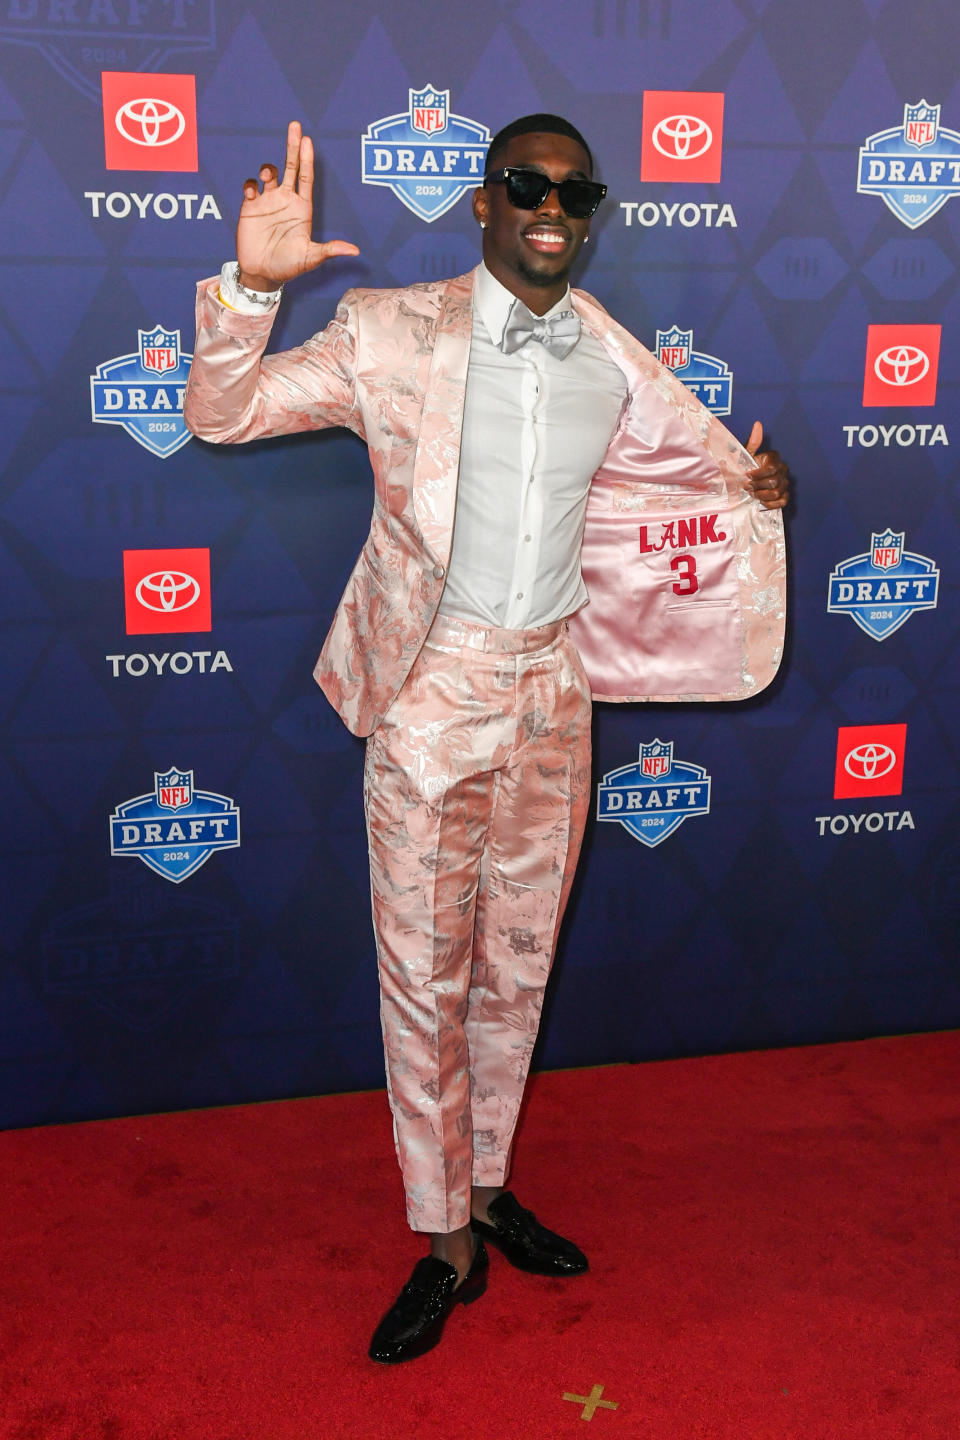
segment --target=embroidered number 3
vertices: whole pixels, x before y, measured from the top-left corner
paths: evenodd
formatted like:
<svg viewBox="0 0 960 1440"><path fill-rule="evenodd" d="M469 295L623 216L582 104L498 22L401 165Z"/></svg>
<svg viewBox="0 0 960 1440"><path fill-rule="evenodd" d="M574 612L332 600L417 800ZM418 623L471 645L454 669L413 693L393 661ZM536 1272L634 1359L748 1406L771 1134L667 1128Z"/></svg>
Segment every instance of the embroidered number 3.
<svg viewBox="0 0 960 1440"><path fill-rule="evenodd" d="M673 592L679 596L687 596L696 593L699 589L699 582L697 578L695 558L689 554L674 555L670 561L670 568L681 576L672 586Z"/></svg>

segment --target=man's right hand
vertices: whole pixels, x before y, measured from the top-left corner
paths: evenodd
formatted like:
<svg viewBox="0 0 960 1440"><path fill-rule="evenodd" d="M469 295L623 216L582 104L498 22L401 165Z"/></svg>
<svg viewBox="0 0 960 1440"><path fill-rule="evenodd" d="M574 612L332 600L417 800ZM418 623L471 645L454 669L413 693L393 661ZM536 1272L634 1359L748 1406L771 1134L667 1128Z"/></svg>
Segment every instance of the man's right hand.
<svg viewBox="0 0 960 1440"><path fill-rule="evenodd" d="M283 283L315 268L332 256L359 254L358 247L346 241L315 242L311 239L313 207L314 152L311 139L303 134L300 122L291 122L288 128L285 167L281 182L275 165L266 164L261 167L258 180L250 178L244 182L244 197L237 228L237 250L241 283L254 290L267 291L276 289Z"/></svg>

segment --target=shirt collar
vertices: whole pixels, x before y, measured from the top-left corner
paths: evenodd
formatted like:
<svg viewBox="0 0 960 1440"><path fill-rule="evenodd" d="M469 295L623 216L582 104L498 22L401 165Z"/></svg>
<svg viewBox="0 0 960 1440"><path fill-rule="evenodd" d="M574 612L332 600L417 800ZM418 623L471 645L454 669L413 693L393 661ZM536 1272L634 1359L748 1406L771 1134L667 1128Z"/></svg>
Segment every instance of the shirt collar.
<svg viewBox="0 0 960 1440"><path fill-rule="evenodd" d="M498 281L481 261L477 269L474 291L474 309L479 316L494 345L500 345L508 316L516 297ZM573 309L569 285L564 295L546 314L552 315L563 309Z"/></svg>

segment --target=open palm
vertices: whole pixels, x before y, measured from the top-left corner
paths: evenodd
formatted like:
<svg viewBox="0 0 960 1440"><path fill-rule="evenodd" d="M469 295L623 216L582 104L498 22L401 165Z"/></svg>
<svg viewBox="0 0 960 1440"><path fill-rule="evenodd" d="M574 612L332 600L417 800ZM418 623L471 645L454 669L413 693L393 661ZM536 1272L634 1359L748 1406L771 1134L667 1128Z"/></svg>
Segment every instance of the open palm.
<svg viewBox="0 0 960 1440"><path fill-rule="evenodd" d="M288 128L285 165L282 181L274 165L261 166L259 182L252 178L244 182L244 197L237 228L237 254L243 283L257 290L269 290L315 268L332 256L359 254L357 246L344 241L314 242L312 238L314 161L313 146L309 136L304 136L299 122L291 122Z"/></svg>

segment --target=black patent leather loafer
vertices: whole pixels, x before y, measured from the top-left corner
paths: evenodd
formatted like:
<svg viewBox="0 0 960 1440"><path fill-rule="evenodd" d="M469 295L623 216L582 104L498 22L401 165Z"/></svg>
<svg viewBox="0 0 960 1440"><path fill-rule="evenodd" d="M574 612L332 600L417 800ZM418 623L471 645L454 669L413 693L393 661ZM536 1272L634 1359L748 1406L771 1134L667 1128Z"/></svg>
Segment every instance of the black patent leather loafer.
<svg viewBox="0 0 960 1440"><path fill-rule="evenodd" d="M394 1305L386 1312L376 1329L368 1352L371 1359L384 1364L400 1363L423 1355L438 1343L450 1312L459 1304L470 1304L485 1292L487 1284L489 1261L482 1239L478 1239L476 1252L470 1269L461 1284L457 1285L458 1273L454 1265L432 1256L418 1262Z"/></svg>
<svg viewBox="0 0 960 1440"><path fill-rule="evenodd" d="M498 1248L512 1265L527 1272L551 1276L571 1276L583 1273L589 1269L587 1258L575 1244L541 1225L531 1211L520 1206L511 1192L505 1191L488 1206L489 1224L475 1218L470 1222L475 1233Z"/></svg>

